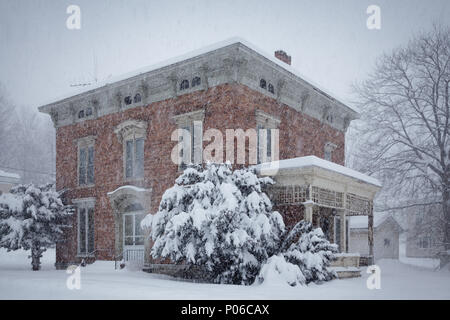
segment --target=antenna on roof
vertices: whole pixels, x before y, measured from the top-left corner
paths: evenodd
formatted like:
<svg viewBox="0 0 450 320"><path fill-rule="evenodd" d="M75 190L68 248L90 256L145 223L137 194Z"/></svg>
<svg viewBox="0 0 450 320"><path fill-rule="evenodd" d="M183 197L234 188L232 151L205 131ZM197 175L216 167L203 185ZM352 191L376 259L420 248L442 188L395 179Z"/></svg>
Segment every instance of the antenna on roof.
<svg viewBox="0 0 450 320"><path fill-rule="evenodd" d="M95 54L95 52L93 52L93 74L92 76L93 80L91 81L80 81L73 83L70 84L70 87L84 87L89 86L98 82L98 69L97 58Z"/></svg>

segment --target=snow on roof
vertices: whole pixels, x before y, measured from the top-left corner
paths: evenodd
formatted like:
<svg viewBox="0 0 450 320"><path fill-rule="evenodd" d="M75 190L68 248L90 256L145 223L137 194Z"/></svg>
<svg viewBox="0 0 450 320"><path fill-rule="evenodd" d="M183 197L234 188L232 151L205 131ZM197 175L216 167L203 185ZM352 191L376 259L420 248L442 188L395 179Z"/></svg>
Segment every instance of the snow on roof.
<svg viewBox="0 0 450 320"><path fill-rule="evenodd" d="M367 229L368 227L368 217L366 216L351 216L349 220L349 228L354 229ZM390 214L385 212L375 212L374 215L374 228L378 227L379 226L390 217L391 217L398 223L396 219Z"/></svg>
<svg viewBox="0 0 450 320"><path fill-rule="evenodd" d="M358 113L359 112L356 108L347 106L346 104L342 103L342 99L335 99L336 95L328 93L327 91L310 79L309 79L300 73L294 68L278 59L272 55L268 54L251 43L239 37L235 37L210 45L204 47L173 58L163 61L159 63L141 68L121 75L109 78L103 81L98 82L86 88L81 88L42 104L44 106L59 102L77 95L83 94L119 81L124 80L143 74L171 65L226 47L235 44L240 43L281 67L296 76L302 79L320 91L329 98L343 105L353 111Z"/></svg>
<svg viewBox="0 0 450 320"><path fill-rule="evenodd" d="M149 190L142 188L130 185L124 185L126 186L122 186L111 192L108 192L107 195L112 195L117 192L121 190L128 189L128 190L132 190L136 192L145 192Z"/></svg>
<svg viewBox="0 0 450 320"><path fill-rule="evenodd" d="M6 172L7 171L0 170L0 178L4 178L3 177L7 178L20 179L20 175L14 173Z"/></svg>
<svg viewBox="0 0 450 320"><path fill-rule="evenodd" d="M313 166L318 167L344 175L357 179L376 186L381 187L382 185L378 179L369 176L347 167L319 158L315 156L306 156L304 157L292 158L259 165L255 167L263 172L266 168L269 171L273 170L273 168L284 169L297 168L308 167Z"/></svg>

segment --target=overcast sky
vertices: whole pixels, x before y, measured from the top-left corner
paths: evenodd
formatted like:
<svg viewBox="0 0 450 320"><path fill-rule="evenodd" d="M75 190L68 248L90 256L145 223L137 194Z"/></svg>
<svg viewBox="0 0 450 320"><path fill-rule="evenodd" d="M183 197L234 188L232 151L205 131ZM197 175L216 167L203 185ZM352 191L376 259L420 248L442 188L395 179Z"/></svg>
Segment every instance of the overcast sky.
<svg viewBox="0 0 450 320"><path fill-rule="evenodd" d="M97 78L101 80L156 63L231 37L242 37L268 53L282 49L292 56L292 64L297 70L346 102L350 102L350 86L354 81L361 80L370 70L377 56L407 42L413 33L430 27L433 22L450 21L450 0L382 0L274 1L187 0L183 1L121 0L0 0L0 82L4 84L14 102L34 108L45 102L74 90L70 84L92 81L96 70ZM66 9L71 3L81 7L81 30L67 30L66 25ZM381 8L381 30L370 30L366 28L367 7L374 4Z"/></svg>

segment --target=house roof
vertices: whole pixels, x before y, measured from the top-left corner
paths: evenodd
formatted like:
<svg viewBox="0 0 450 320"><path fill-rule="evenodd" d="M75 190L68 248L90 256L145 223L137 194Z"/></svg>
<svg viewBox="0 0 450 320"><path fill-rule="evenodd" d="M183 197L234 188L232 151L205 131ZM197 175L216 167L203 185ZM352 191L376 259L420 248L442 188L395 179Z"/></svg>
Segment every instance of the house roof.
<svg viewBox="0 0 450 320"><path fill-rule="evenodd" d="M374 185L378 187L382 186L381 182L377 179L347 167L319 158L315 156L307 156L275 161L271 163L262 164L255 167L262 172L274 170L274 168L279 169L289 169L298 168L313 167L317 167L334 172Z"/></svg>
<svg viewBox="0 0 450 320"><path fill-rule="evenodd" d="M380 226L385 222L392 219L394 222L398 227L398 228L402 229L402 228L398 221L391 214L383 212L383 213L379 212L375 212L374 215L374 228L378 228ZM352 216L349 220L349 228L352 229L367 229L368 227L368 217L366 216Z"/></svg>
<svg viewBox="0 0 450 320"><path fill-rule="evenodd" d="M333 98L337 96L330 93L310 79L309 79L292 67L273 56L265 52L249 42L239 37L234 37L196 50L195 50L180 56L175 57L159 63L142 68L117 76L109 78L107 80L96 83L88 87L75 90L52 100L44 104L40 108L40 110L46 109L44 107L58 103L70 98L88 93L117 82L128 79L175 64L185 61L210 52L236 44L241 44L269 60L290 73L306 82L319 92L328 98L358 114L358 110L343 103L341 99Z"/></svg>

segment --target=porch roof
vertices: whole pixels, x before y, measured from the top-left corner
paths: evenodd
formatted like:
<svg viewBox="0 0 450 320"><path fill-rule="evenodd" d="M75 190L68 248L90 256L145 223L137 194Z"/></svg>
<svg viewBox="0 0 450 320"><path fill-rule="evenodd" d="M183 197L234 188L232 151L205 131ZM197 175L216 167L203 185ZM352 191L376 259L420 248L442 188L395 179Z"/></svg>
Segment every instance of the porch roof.
<svg viewBox="0 0 450 320"><path fill-rule="evenodd" d="M276 170L284 171L288 169L298 169L312 167L316 167L325 170L333 172L339 175L343 175L359 181L367 183L375 186L381 188L382 186L379 180L375 178L362 173L347 167L319 158L315 156L306 156L304 157L300 157L271 162L272 163L264 163L257 166L258 169L262 175L273 175L272 172Z"/></svg>

